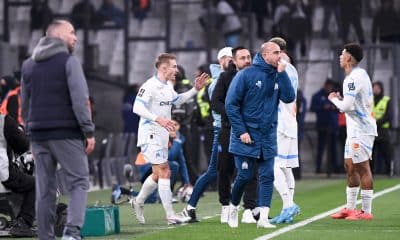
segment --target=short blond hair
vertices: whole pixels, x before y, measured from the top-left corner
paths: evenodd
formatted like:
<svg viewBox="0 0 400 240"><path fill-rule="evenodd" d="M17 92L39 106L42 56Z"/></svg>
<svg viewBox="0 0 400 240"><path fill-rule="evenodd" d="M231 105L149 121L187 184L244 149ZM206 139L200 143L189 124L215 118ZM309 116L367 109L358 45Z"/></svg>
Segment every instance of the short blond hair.
<svg viewBox="0 0 400 240"><path fill-rule="evenodd" d="M287 46L287 45L286 41L283 38L279 37L274 37L269 40L269 42L271 42L275 43L279 46L281 50L286 50Z"/></svg>
<svg viewBox="0 0 400 240"><path fill-rule="evenodd" d="M170 60L176 60L176 56L173 54L167 53L163 53L161 54L156 58L155 65L156 69L158 69L162 63L169 63Z"/></svg>

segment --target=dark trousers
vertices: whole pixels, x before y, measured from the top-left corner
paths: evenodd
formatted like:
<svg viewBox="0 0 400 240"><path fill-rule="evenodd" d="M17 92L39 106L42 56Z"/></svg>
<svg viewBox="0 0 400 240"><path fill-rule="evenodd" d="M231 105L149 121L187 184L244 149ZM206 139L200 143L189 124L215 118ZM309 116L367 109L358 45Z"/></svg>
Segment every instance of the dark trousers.
<svg viewBox="0 0 400 240"><path fill-rule="evenodd" d="M322 159L326 144L328 146L328 150L327 159L328 157L327 166L327 172L329 173L338 171L337 156L336 142L337 140L337 131L332 130L328 128L322 128L318 130L317 156L316 159L316 173L321 173Z"/></svg>
<svg viewBox="0 0 400 240"><path fill-rule="evenodd" d="M375 140L373 150L373 158L371 162L371 168L374 174L385 174L390 175L391 173L392 148L390 141L389 129L379 129L378 132L378 136Z"/></svg>
<svg viewBox="0 0 400 240"><path fill-rule="evenodd" d="M230 128L222 127L219 134L219 142L221 146L221 150L218 155L217 168L218 174L217 174L219 201L222 205L229 205L231 197L231 184L234 176L235 170L235 161L233 155L229 151L230 132ZM246 186L243 199L245 209L254 209L257 205L256 201L257 199L257 175L255 170L253 177Z"/></svg>
<svg viewBox="0 0 400 240"><path fill-rule="evenodd" d="M3 185L14 193L18 193L23 195L23 199L20 211L17 217L24 219L26 223L32 226L33 222L35 218L35 180L33 176L26 173L15 167L12 164L9 168L9 180L2 182Z"/></svg>

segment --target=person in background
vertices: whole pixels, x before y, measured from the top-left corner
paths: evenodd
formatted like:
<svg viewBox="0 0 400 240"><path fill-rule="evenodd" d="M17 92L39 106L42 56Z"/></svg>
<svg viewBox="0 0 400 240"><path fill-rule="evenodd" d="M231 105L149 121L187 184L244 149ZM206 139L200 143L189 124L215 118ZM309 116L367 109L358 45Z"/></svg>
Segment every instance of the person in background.
<svg viewBox="0 0 400 240"><path fill-rule="evenodd" d="M89 188L89 172L87 155L93 151L95 146L94 130L89 103L89 93L87 83L80 63L77 57L72 54L77 40L74 28L70 22L63 20L55 20L47 27L46 36L41 38L34 50L32 56L23 63L21 86L22 115L31 139L31 148L35 160L36 180L36 210L39 239L55 239L54 232L54 220L56 213L56 176L57 166L60 165L62 169L61 173L66 180L66 185L69 195L68 216L63 235L64 240L80 240L80 230L83 226L87 201L87 192Z"/></svg>
<svg viewBox="0 0 400 240"><path fill-rule="evenodd" d="M0 180L5 187L15 193L21 194L23 198L22 199L21 207L13 224L10 230L10 235L13 237L36 237L37 235L36 231L32 229L35 218L35 177L26 173L13 162L14 155L21 155L29 150L29 140L25 133L18 125L15 119L7 115L1 114L0 115Z"/></svg>
<svg viewBox="0 0 400 240"><path fill-rule="evenodd" d="M0 107L0 112L5 115L7 115L7 114L15 119L18 123L19 124L23 126L24 124L22 117L21 106L21 89L19 80L13 77L11 82L8 84L9 88L9 90L5 97L2 101Z"/></svg>
<svg viewBox="0 0 400 240"><path fill-rule="evenodd" d="M316 160L316 173L321 173L321 169L322 161L324 150L326 145L328 145L328 159L331 158L331 161L328 160L328 167L328 171L337 171L337 153L336 144L338 132L338 111L335 105L329 101L328 96L334 89L335 83L331 79L327 79L324 84L322 88L312 96L310 110L316 113L316 123L318 135L317 153Z"/></svg>
<svg viewBox="0 0 400 240"><path fill-rule="evenodd" d="M374 161L371 161L373 173L390 175L393 174L392 157L392 147L390 139L390 126L392 118L392 102L389 96L384 95L384 87L382 82L377 81L372 84L374 99L373 112L376 120L378 135L375 140L374 144L373 153Z"/></svg>
<svg viewBox="0 0 400 240"><path fill-rule="evenodd" d="M106 25L110 22L111 23L117 27L123 27L125 22L124 17L124 11L117 7L114 1L115 0L103 0L101 5L97 12L98 16L103 22L103 24L107 24Z"/></svg>

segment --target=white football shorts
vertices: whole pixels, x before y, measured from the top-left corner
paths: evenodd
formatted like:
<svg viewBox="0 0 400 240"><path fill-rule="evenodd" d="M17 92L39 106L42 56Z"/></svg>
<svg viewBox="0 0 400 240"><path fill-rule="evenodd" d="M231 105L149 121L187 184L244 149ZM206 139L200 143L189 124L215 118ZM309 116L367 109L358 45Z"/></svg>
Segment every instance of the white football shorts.
<svg viewBox="0 0 400 240"><path fill-rule="evenodd" d="M164 163L168 161L168 148L163 148L162 146L151 144L146 144L141 146L141 151L143 155L145 160L147 163L156 164L160 164Z"/></svg>
<svg viewBox="0 0 400 240"><path fill-rule="evenodd" d="M375 136L371 136L365 135L367 136L363 136L355 138L348 138L346 139L344 155L345 159L351 158L353 163L355 164L370 160L372 159L372 151L375 138Z"/></svg>
<svg viewBox="0 0 400 240"><path fill-rule="evenodd" d="M278 132L277 135L277 155L275 158L275 165L276 167L287 168L294 168L299 167L298 150L298 139L296 138L287 137L287 136L283 134Z"/></svg>

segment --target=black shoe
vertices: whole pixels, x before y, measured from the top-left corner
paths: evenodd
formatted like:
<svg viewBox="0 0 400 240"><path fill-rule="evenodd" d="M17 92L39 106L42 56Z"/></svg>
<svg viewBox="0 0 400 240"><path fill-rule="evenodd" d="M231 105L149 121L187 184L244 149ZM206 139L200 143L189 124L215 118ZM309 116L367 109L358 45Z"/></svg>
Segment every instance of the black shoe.
<svg viewBox="0 0 400 240"><path fill-rule="evenodd" d="M80 240L82 239L80 235L80 230L79 228L67 227L69 228L65 228L61 240Z"/></svg>
<svg viewBox="0 0 400 240"><path fill-rule="evenodd" d="M13 237L37 237L37 232L30 227L23 219L17 219L13 225L12 226L9 233Z"/></svg>
<svg viewBox="0 0 400 240"><path fill-rule="evenodd" d="M189 223L193 223L200 222L197 219L195 209L191 209L189 210L185 207L183 211L182 212L183 216L188 217L190 218Z"/></svg>

